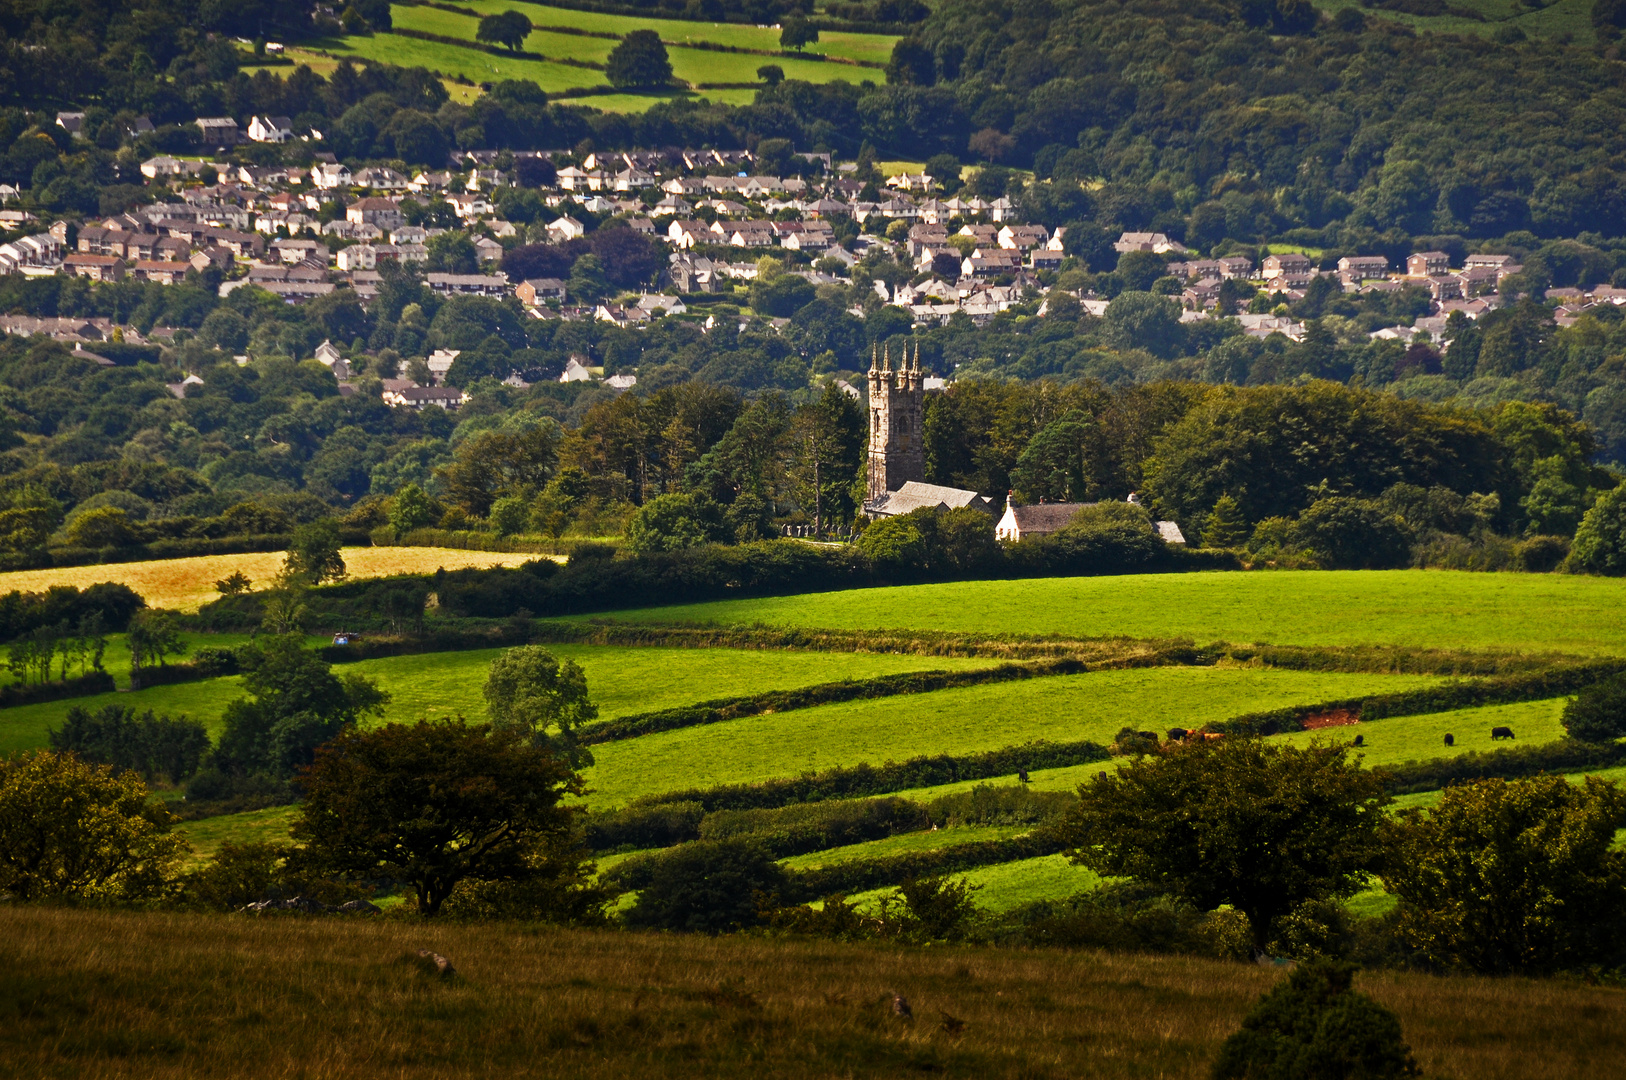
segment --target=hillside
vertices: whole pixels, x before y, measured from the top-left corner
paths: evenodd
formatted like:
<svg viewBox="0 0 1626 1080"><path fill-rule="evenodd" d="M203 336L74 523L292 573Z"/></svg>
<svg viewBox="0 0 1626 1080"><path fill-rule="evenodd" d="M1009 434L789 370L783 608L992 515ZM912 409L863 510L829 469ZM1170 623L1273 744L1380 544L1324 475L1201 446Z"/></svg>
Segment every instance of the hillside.
<svg viewBox="0 0 1626 1080"><path fill-rule="evenodd" d="M442 925L3 910L4 955L18 1016L0 1034L8 1068L46 1078L134 1072L157 1079L227 1071L246 1078L316 1073L335 1078L482 1076L511 1071L586 1078L612 1070L627 1077L892 1076L918 1071L977 1077L1206 1077L1217 1046L1277 975L1257 968L1191 959L954 948L925 951L764 940ZM1626 998L1617 990L1567 983L1367 973L1356 984L1395 1011L1426 1075L1509 1080L1565 1080L1598 1076L1625 1052ZM414 954L425 947L450 958L458 974L446 982L422 973ZM913 1022L892 1015L893 994L909 999Z"/></svg>

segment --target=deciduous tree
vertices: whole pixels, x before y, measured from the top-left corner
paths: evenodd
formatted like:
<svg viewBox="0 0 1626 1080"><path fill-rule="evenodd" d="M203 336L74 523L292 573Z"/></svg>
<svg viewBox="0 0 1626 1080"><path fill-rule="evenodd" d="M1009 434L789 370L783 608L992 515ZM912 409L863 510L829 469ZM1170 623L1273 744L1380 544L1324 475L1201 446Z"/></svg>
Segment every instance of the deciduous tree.
<svg viewBox="0 0 1626 1080"><path fill-rule="evenodd" d="M508 650L491 664L484 690L488 716L495 728L521 730L536 745L549 750L575 770L593 764L592 754L577 742L578 728L597 717L597 708L590 700L585 672L570 659L560 660L542 646L523 646Z"/></svg>

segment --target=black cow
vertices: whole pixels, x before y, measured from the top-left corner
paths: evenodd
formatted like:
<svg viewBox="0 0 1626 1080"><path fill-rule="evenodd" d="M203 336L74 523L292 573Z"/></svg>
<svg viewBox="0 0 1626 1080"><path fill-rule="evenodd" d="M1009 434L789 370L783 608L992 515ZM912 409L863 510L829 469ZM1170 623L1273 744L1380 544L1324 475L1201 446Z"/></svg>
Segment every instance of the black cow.
<svg viewBox="0 0 1626 1080"><path fill-rule="evenodd" d="M1353 744L1354 747L1364 747L1364 735L1358 734L1354 737Z"/></svg>
<svg viewBox="0 0 1626 1080"><path fill-rule="evenodd" d="M1030 782L1029 776L1027 770L1024 769L1019 771L1018 777L1020 782L1025 784Z"/></svg>
<svg viewBox="0 0 1626 1080"><path fill-rule="evenodd" d="M1446 733L1444 736L1444 745L1448 747L1454 746L1454 736L1450 733Z"/></svg>
<svg viewBox="0 0 1626 1080"><path fill-rule="evenodd" d="M1510 727L1504 726L1497 726L1492 728L1491 737L1493 741L1503 739L1507 739L1511 740L1515 738L1514 733Z"/></svg>
<svg viewBox="0 0 1626 1080"><path fill-rule="evenodd" d="M1170 728L1167 734L1168 740L1172 742L1183 741L1186 737L1188 733L1187 729L1181 728Z"/></svg>

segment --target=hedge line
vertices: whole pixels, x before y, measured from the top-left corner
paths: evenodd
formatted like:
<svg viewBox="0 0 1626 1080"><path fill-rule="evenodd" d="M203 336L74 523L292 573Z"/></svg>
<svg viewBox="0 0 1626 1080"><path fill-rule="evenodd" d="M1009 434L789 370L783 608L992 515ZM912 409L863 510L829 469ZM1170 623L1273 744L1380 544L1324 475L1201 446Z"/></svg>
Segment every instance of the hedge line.
<svg viewBox="0 0 1626 1080"><path fill-rule="evenodd" d="M373 530L367 535L374 546L433 547L506 553L530 553L552 555L568 555L586 541L529 541L470 530L449 530L425 527L397 536L393 526L384 525Z"/></svg>
<svg viewBox="0 0 1626 1080"><path fill-rule="evenodd" d="M1388 774L1386 788L1393 795L1437 790L1455 782L1489 778L1515 779L1547 773L1594 771L1626 764L1626 743L1598 744L1566 738L1555 742L1534 746L1499 749L1486 752L1469 752L1455 757L1384 767L1381 772Z"/></svg>
<svg viewBox="0 0 1626 1080"><path fill-rule="evenodd" d="M1041 827L1027 834L1013 838L956 845L934 850L902 853L887 857L853 861L791 873L783 899L789 904L804 903L834 895L847 895L872 889L897 885L909 879L961 872L966 870L1055 854L1066 848L1054 830Z"/></svg>
<svg viewBox="0 0 1626 1080"><path fill-rule="evenodd" d="M41 567L67 567L182 558L195 556L280 551L287 550L292 538L290 534L257 534L213 538L205 537L157 540L123 547L98 549L70 547L50 548L37 559L35 565ZM372 543L370 534L364 530L340 529L341 543L353 546L366 546Z"/></svg>
<svg viewBox="0 0 1626 1080"><path fill-rule="evenodd" d="M1013 775L1023 770L1058 768L1106 760L1111 756L1108 748L1092 742L1049 743L1041 741L977 754L923 756L876 766L866 763L751 784L720 785L643 797L629 806L628 811L681 803L698 803L706 813L727 809L774 808L800 802L882 795L920 787Z"/></svg>
<svg viewBox="0 0 1626 1080"><path fill-rule="evenodd" d="M1342 710L1356 710L1362 722L1397 716L1420 715L1473 707L1567 696L1601 680L1626 671L1626 661L1606 660L1558 667L1524 674L1449 683L1445 685L1390 694L1338 700L1244 715L1210 725L1211 729L1230 733L1266 735L1303 730L1305 718L1321 713Z"/></svg>
<svg viewBox="0 0 1626 1080"><path fill-rule="evenodd" d="M105 671L93 671L86 674L66 680L36 684L11 684L0 688L0 708L43 702L57 701L77 697L111 692L117 689L113 677Z"/></svg>
<svg viewBox="0 0 1626 1080"><path fill-rule="evenodd" d="M839 702L923 693L970 686L1086 673L1104 666L1159 666L1180 661L1152 653L1140 662L1097 666L1070 657L1027 664L1007 664L976 671L932 671L895 674L866 679L821 684L798 689L775 691L628 716L593 725L582 732L582 741L591 745L666 731ZM1192 650L1177 650L1173 655L1183 657L1192 655Z"/></svg>

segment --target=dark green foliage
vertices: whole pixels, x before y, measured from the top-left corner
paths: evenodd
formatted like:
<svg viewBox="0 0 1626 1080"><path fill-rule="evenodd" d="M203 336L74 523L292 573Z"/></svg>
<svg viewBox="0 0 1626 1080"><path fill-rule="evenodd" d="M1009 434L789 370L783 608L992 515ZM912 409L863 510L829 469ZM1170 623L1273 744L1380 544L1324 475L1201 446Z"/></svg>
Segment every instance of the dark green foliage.
<svg viewBox="0 0 1626 1080"><path fill-rule="evenodd" d="M749 840L725 840L684 845L657 861L635 905L626 914L626 922L634 927L692 932L719 933L757 925L762 911L784 886L784 874L764 848Z"/></svg>
<svg viewBox="0 0 1626 1080"><path fill-rule="evenodd" d="M720 811L706 816L698 829L702 840L749 838L761 844L776 859L879 839L928 827L928 820L920 805L898 797L861 800L833 800L773 809Z"/></svg>
<svg viewBox="0 0 1626 1080"><path fill-rule="evenodd" d="M1411 553L1410 536L1404 522L1377 501L1339 497L1327 497L1316 501L1303 512L1292 528L1291 539L1296 546L1312 555L1325 567L1331 569L1381 569L1407 565Z"/></svg>
<svg viewBox="0 0 1626 1080"><path fill-rule="evenodd" d="M1361 890L1380 853L1375 836L1387 800L1380 779L1348 759L1346 747L1313 745L1302 750L1234 736L1213 743L1203 742L1137 760L1080 788L1080 803L1057 830L1078 861L1103 876L1135 878L1210 911L1227 903L1247 916L1255 944L1261 948L1272 938L1277 921L1306 901L1350 896Z"/></svg>
<svg viewBox="0 0 1626 1080"><path fill-rule="evenodd" d="M654 30L636 30L627 34L608 56L605 70L607 79L613 87L628 89L649 89L668 85L672 79L672 69L665 47Z"/></svg>
<svg viewBox="0 0 1626 1080"><path fill-rule="evenodd" d="M340 552L341 539L338 523L332 519L326 518L299 527L294 533L288 549L287 569L291 574L310 584L320 584L325 581L342 578L346 572L344 561Z"/></svg>
<svg viewBox="0 0 1626 1080"><path fill-rule="evenodd" d="M0 708L39 702L60 700L111 692L117 688L112 675L104 671L93 671L67 679L40 683L13 683L0 688Z"/></svg>
<svg viewBox="0 0 1626 1080"><path fill-rule="evenodd" d="M1522 779L1541 775L1610 769L1626 763L1626 745L1590 743L1573 738L1532 746L1510 747L1483 752L1474 751L1446 758L1388 766L1383 769L1386 791L1395 795L1439 790L1452 784L1481 779Z"/></svg>
<svg viewBox="0 0 1626 1080"><path fill-rule="evenodd" d="M628 525L626 535L628 550L636 555L676 551L731 539L723 521L723 509L706 495L671 494L659 496L644 505Z"/></svg>
<svg viewBox="0 0 1626 1080"><path fill-rule="evenodd" d="M91 617L99 617L104 633L123 633L136 612L145 607L145 602L135 591L120 583L103 582L89 586L83 590L67 585L54 586L43 593L10 592L0 597L0 641L10 641L43 627L54 627L64 624L75 628Z"/></svg>
<svg viewBox="0 0 1626 1080"><path fill-rule="evenodd" d="M224 729L215 758L216 766L230 773L262 773L285 778L310 761L316 748L365 716L377 713L389 696L360 675L337 676L317 653L304 648L301 634L265 637L239 652L244 688L253 696L230 702L223 717Z"/></svg>
<svg viewBox="0 0 1626 1080"><path fill-rule="evenodd" d="M302 867L326 872L405 881L414 889L419 913L430 918L463 881L515 882L578 877L575 859L548 857L569 834L573 815L559 804L564 795L583 793L581 779L544 748L532 746L521 731L470 726L461 720L384 725L364 733L350 729L316 753L315 760L299 775L305 803L291 834L305 845L299 855Z"/></svg>
<svg viewBox="0 0 1626 1080"><path fill-rule="evenodd" d="M1557 775L1512 782L1492 778L1448 787L1426 816L1413 808L1400 812L1385 830L1385 845L1391 853L1380 873L1386 889L1401 899L1398 927L1401 938L1437 964L1484 973L1534 973L1616 966L1626 959L1626 853L1615 848L1615 835L1626 823L1626 794L1615 784L1591 776L1578 786Z"/></svg>
<svg viewBox="0 0 1626 1080"><path fill-rule="evenodd" d="M584 840L590 849L596 851L668 847L699 838L699 828L706 811L697 801L633 806L588 814L583 825Z"/></svg>
<svg viewBox="0 0 1626 1080"><path fill-rule="evenodd" d="M184 882L186 900L201 907L224 911L238 910L248 904L265 899L279 898L282 864L289 850L287 846L270 843L225 841L205 866L186 875Z"/></svg>
<svg viewBox="0 0 1626 1080"><path fill-rule="evenodd" d="M154 714L150 709L140 714L128 707L109 705L92 712L76 705L68 710L62 727L48 732L48 742L53 750L74 752L83 759L139 772L149 783L160 776L175 784L189 779L198 769L211 748L205 726L199 721Z"/></svg>
<svg viewBox="0 0 1626 1080"><path fill-rule="evenodd" d="M502 13L482 17L476 30L475 37L478 41L500 44L513 51L518 51L531 30L531 23L525 15L517 11L510 10Z"/></svg>
<svg viewBox="0 0 1626 1080"><path fill-rule="evenodd" d="M1626 676L1618 675L1584 688L1566 706L1563 716L1564 725L1572 739L1600 743L1612 742L1626 736Z"/></svg>
<svg viewBox="0 0 1626 1080"><path fill-rule="evenodd" d="M1053 829L1037 829L1030 833L1010 839L979 841L871 859L843 862L791 874L785 890L786 899L791 902L805 902L836 894L845 895L910 881L956 873L980 867L1051 855L1064 850L1065 844Z"/></svg>
<svg viewBox="0 0 1626 1080"><path fill-rule="evenodd" d="M1618 487L1601 496L1586 513L1576 534L1572 550L1572 560L1579 569L1594 573L1616 575L1626 573L1626 487Z"/></svg>
<svg viewBox="0 0 1626 1080"><path fill-rule="evenodd" d="M996 940L1050 947L1109 950L1123 952L1192 954L1238 959L1246 957L1247 931L1234 916L1204 912L1180 899L1157 893L1155 889L1133 882L1111 883L1064 899L1034 902L1007 913L990 931Z"/></svg>
<svg viewBox="0 0 1626 1080"><path fill-rule="evenodd" d="M1355 965L1335 961L1317 960L1300 964L1248 1014L1241 1029L1224 1043L1212 1075L1218 1080L1399 1080L1420 1075L1394 1013L1351 988Z"/></svg>

